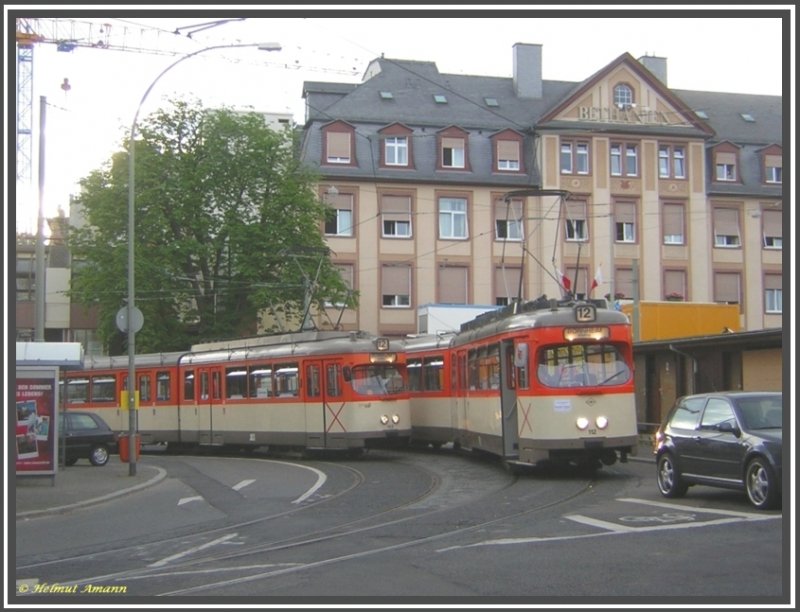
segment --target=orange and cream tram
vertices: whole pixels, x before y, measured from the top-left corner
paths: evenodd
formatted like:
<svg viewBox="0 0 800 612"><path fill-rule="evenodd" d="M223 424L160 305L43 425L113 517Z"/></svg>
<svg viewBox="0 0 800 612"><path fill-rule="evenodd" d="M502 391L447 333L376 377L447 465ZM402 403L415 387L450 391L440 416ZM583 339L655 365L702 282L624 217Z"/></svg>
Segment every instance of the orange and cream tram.
<svg viewBox="0 0 800 612"><path fill-rule="evenodd" d="M194 346L189 352L135 356L138 397L137 428L143 444L165 443L177 446L207 445L246 448L338 449L356 451L366 448L407 444L410 433L410 414L404 354L400 342L359 332L301 332ZM66 408L96 411L117 431L128 431L129 415L120 393L127 388L128 366L126 357L87 358L84 369L64 374Z"/></svg>
<svg viewBox="0 0 800 612"><path fill-rule="evenodd" d="M636 452L638 435L634 397L631 325L623 313L605 308L605 300L540 300L513 304L496 311L485 313L466 323L447 341L426 337L407 338L405 349L411 380L412 439L437 445L451 441L457 446L485 451L499 456L509 464L573 464L592 468L612 464Z"/></svg>

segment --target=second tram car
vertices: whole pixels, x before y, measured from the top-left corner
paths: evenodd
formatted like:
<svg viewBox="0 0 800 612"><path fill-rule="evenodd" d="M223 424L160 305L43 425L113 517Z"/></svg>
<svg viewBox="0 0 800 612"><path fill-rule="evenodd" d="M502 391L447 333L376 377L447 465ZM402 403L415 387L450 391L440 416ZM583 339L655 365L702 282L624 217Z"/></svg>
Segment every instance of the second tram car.
<svg viewBox="0 0 800 612"><path fill-rule="evenodd" d="M499 456L509 464L552 464L565 463L594 468L634 455L639 444L633 385L633 355L630 323L623 313L605 308L605 300L548 300L544 297L531 302L513 304L503 309L486 313L461 326L461 330L448 338L425 336L406 339L406 349L411 397L412 440L438 445L450 442L457 446L485 451Z"/></svg>
<svg viewBox="0 0 800 612"><path fill-rule="evenodd" d="M188 352L136 356L136 387L139 391L138 430L143 444L165 443L176 446L230 446L242 448L340 449L359 452L365 448L407 444L410 433L410 413L404 353L399 342L361 332L304 332L195 346ZM67 372L64 378L66 407L98 412L116 431L127 431L130 417L119 393L127 388L127 358L94 358L80 371Z"/></svg>

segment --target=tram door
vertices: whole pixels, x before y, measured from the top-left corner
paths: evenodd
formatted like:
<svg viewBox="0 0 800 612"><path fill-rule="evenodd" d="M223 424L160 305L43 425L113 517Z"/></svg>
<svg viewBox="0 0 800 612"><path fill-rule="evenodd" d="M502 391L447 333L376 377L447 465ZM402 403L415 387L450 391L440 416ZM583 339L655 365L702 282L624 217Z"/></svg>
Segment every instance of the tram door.
<svg viewBox="0 0 800 612"><path fill-rule="evenodd" d="M506 458L519 457L519 440L517 398L514 380L515 370L515 352L513 340L503 340L501 346L500 372L503 444L503 453Z"/></svg>
<svg viewBox="0 0 800 612"><path fill-rule="evenodd" d="M214 430L213 410L215 405L220 403L220 378L219 371L209 368L200 368L196 369L197 381L196 391L198 418L198 443L208 445L221 445L224 441L221 433Z"/></svg>
<svg viewBox="0 0 800 612"><path fill-rule="evenodd" d="M346 431L344 413L345 406L343 368L341 362L330 360L306 361L305 370L306 397L305 410L306 444L307 448L342 448L346 446Z"/></svg>

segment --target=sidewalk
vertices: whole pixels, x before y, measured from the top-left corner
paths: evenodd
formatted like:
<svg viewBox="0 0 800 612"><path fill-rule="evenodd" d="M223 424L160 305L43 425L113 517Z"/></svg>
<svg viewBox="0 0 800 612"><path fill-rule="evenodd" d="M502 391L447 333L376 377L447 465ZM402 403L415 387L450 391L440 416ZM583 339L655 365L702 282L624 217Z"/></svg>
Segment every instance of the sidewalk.
<svg viewBox="0 0 800 612"><path fill-rule="evenodd" d="M53 476L44 476L16 475L14 490L9 486L8 496L10 509L13 499L15 503L16 519L23 519L59 513L86 506L127 494L158 483L166 477L166 473L162 468L152 465L147 465L147 456L140 456L136 464L136 475L130 476L130 465L121 461L118 455L112 455L105 466L92 466L87 460L81 460L72 466L59 466L57 473Z"/></svg>

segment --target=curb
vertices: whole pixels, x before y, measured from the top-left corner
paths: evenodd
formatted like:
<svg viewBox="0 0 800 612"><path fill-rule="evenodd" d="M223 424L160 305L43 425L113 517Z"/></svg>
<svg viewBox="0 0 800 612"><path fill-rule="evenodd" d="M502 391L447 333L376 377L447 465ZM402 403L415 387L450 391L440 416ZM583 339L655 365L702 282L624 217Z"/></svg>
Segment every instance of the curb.
<svg viewBox="0 0 800 612"><path fill-rule="evenodd" d="M57 514L85 506L93 505L100 502L123 496L156 484L163 480L167 474L165 470L157 466L146 466L157 471L156 475L150 479L142 483L129 487L101 496L87 499L70 504L37 510L25 511L16 514L17 519L43 516L51 514Z"/></svg>

